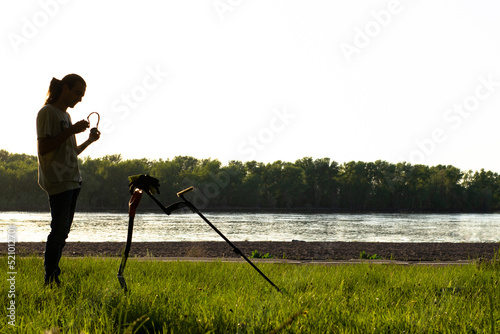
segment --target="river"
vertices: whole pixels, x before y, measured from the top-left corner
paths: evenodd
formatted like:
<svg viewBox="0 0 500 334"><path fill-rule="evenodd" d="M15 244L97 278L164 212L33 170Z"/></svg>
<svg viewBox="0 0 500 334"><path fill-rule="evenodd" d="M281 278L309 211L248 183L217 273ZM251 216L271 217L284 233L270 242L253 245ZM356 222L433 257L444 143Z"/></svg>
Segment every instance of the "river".
<svg viewBox="0 0 500 334"><path fill-rule="evenodd" d="M205 213L206 217L231 241L290 241L294 240L309 241L386 242L500 242L500 214L335 214L249 213ZM163 214L150 213L137 215L135 219L133 241L222 241L219 235L197 215L190 213L167 216ZM109 241L122 242L126 240L128 221L128 215L116 213L76 213L68 242ZM36 242L45 241L50 230L50 214L37 212L0 212L0 232L5 242L8 230L15 226L17 242Z"/></svg>

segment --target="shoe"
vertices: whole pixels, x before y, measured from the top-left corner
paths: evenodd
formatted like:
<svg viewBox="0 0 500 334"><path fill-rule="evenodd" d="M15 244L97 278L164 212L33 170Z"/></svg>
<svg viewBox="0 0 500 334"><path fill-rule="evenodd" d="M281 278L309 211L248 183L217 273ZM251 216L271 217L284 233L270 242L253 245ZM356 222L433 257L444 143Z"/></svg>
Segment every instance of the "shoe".
<svg viewBox="0 0 500 334"><path fill-rule="evenodd" d="M58 277L56 276L52 276L47 279L45 279L45 284L43 284L47 287L53 287L54 282L57 286L58 287L60 287L62 284Z"/></svg>

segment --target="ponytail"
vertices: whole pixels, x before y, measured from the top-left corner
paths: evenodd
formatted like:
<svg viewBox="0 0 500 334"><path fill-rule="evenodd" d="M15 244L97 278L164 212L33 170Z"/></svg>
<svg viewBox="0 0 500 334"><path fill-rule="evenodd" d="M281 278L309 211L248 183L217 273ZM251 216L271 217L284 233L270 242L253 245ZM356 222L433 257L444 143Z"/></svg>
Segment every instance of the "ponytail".
<svg viewBox="0 0 500 334"><path fill-rule="evenodd" d="M76 74L70 74L65 76L61 81L53 77L50 83L45 104L46 105L55 103L61 95L64 85L67 85L70 90L75 86L76 82L81 82L86 86L84 79L80 76Z"/></svg>
<svg viewBox="0 0 500 334"><path fill-rule="evenodd" d="M49 89L47 94L47 98L45 104L46 105L51 104L56 102L60 95L62 91L62 87L63 87L62 81L55 78L52 78L51 83L50 81Z"/></svg>

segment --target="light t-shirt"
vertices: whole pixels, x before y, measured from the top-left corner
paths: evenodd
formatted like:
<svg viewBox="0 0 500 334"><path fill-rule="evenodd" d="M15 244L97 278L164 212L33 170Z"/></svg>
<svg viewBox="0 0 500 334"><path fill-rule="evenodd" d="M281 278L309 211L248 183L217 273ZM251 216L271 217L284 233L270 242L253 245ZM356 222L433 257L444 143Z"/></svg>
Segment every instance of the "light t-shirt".
<svg viewBox="0 0 500 334"><path fill-rule="evenodd" d="M81 181L81 176L78 164L77 149L75 136L73 135L66 140L56 149L42 156L38 152L38 184L50 195L54 195L66 191L79 188ZM36 120L37 132L37 138L50 137L55 137L72 125L71 119L69 114L50 104L44 106L39 112Z"/></svg>

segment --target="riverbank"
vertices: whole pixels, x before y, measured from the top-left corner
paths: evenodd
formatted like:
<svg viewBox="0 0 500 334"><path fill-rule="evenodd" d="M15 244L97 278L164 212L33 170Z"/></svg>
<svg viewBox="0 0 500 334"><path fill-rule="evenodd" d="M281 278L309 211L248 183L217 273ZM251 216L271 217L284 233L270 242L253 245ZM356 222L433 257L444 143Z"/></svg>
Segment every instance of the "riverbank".
<svg viewBox="0 0 500 334"><path fill-rule="evenodd" d="M361 251L370 256L375 254L384 259L388 259L404 261L447 261L470 260L481 258L490 259L499 251L499 243L396 243L374 242L305 242L301 241L283 242L255 242L246 241L233 243L247 256L251 256L252 252L256 250L261 254L267 253L277 259L306 260L344 260L359 259ZM226 242L133 242L130 252L130 257L195 257L218 258L235 258L239 257ZM64 249L63 256L120 256L125 243L119 242L69 242ZM45 242L22 242L16 244L16 255L23 256L44 256ZM8 247L6 243L0 243L0 255L6 255Z"/></svg>

